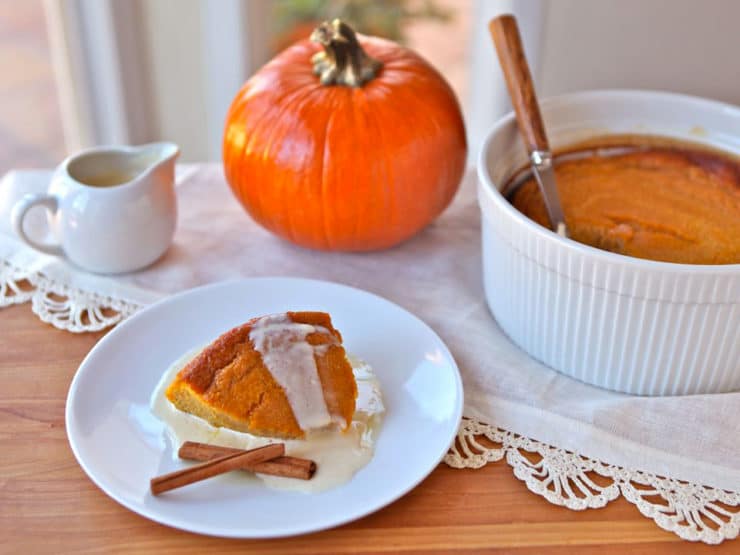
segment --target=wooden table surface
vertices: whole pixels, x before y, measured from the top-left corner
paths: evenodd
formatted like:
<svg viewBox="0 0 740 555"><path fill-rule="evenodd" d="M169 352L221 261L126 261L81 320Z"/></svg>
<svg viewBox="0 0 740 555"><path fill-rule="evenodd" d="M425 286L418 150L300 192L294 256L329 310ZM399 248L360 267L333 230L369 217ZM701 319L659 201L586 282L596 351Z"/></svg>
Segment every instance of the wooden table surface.
<svg viewBox="0 0 740 555"><path fill-rule="evenodd" d="M387 508L351 524L320 533L282 540L229 540L199 536L159 525L131 512L111 500L90 481L78 465L66 440L64 417L65 398L72 376L84 356L103 334L70 334L41 323L26 304L0 310L0 531L0 553L165 553L230 553L234 552L347 554L352 553L501 552L523 554L623 554L740 553L740 539L715 546L685 542L641 516L635 507L620 498L603 509L576 512L552 505L526 489L502 460L479 470L453 470L441 464L419 487Z"/></svg>

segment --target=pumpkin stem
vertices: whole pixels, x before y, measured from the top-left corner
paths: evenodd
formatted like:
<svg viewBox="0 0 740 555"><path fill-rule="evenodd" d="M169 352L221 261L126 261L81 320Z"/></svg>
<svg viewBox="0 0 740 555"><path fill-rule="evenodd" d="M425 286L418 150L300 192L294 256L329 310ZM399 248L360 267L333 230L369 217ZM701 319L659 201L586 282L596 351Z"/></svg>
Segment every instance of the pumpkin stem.
<svg viewBox="0 0 740 555"><path fill-rule="evenodd" d="M338 19L321 23L312 33L311 40L322 45L325 50L315 54L312 59L314 73L320 76L320 82L324 85L341 85L353 87L360 87L375 77L383 65L380 61L372 58L362 49L354 31L350 26Z"/></svg>

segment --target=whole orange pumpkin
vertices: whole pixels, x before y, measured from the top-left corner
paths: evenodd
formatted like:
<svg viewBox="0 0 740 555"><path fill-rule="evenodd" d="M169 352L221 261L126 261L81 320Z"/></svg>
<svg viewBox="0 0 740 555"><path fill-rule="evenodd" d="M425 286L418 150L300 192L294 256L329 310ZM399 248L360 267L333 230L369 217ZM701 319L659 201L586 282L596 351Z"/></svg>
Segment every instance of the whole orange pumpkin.
<svg viewBox="0 0 740 555"><path fill-rule="evenodd" d="M279 236L305 247L328 250L365 251L390 247L408 238L437 217L455 196L464 170L467 150L463 120L456 97L442 76L418 55L392 42L380 38L358 36L344 23L337 20L321 24L308 39L288 48L259 70L240 90L228 111L223 146L225 176L237 198L256 221Z"/></svg>

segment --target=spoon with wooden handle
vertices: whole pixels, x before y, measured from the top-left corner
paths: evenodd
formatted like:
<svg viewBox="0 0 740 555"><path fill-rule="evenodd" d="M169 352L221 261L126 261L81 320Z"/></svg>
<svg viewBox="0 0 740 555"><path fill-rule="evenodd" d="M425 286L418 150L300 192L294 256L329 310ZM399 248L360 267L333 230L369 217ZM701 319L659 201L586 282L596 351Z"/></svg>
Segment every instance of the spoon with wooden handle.
<svg viewBox="0 0 740 555"><path fill-rule="evenodd" d="M507 14L496 17L488 24L514 109L519 130L529 154L533 172L545 202L552 229L562 236L567 236L564 215L556 184L551 153L528 65L515 17Z"/></svg>

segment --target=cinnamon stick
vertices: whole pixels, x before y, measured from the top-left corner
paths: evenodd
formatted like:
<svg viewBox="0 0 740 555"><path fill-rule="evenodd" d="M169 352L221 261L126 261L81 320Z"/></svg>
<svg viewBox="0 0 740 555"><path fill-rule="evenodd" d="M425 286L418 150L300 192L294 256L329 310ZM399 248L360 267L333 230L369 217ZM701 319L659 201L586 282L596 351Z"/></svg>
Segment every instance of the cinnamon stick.
<svg viewBox="0 0 740 555"><path fill-rule="evenodd" d="M203 480L227 472L238 469L246 462L257 463L283 456L286 448L282 442L247 451L240 451L236 453L231 453L195 466L153 478L150 482L150 488L153 495L157 495L167 491Z"/></svg>
<svg viewBox="0 0 740 555"><path fill-rule="evenodd" d="M312 478L316 470L316 464L313 460L287 456L281 456L268 461L256 463L250 462L241 463L240 469L263 474L307 480ZM180 458L189 460L206 461L243 451L238 449L188 441L183 444L177 453Z"/></svg>

